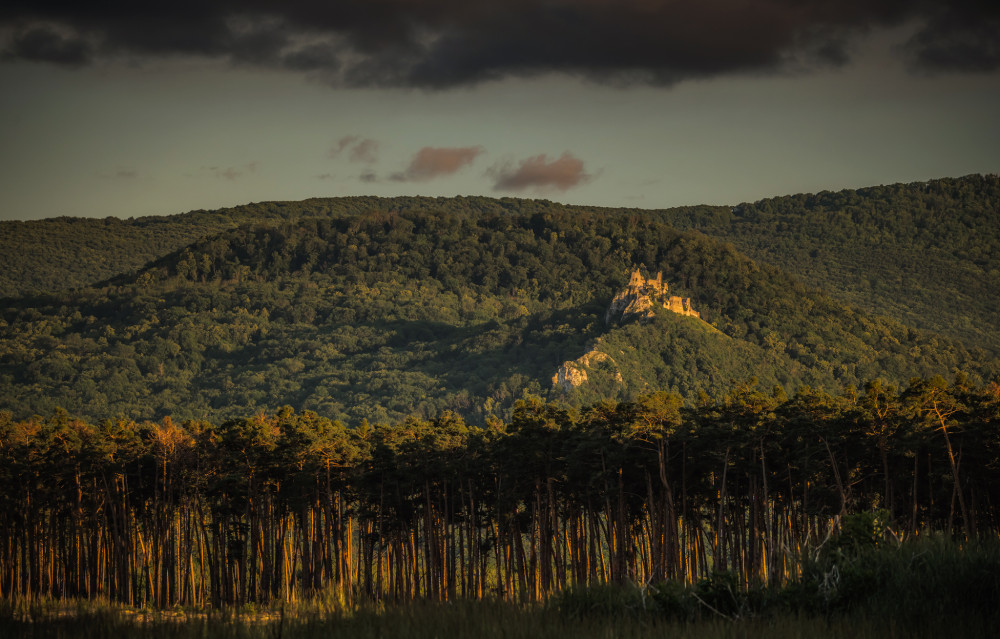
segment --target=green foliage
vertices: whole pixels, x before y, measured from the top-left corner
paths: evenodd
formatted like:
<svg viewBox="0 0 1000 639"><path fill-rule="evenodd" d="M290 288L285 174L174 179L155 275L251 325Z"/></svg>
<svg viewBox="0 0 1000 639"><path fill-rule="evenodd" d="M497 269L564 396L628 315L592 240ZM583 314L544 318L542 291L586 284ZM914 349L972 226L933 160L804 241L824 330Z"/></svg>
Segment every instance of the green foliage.
<svg viewBox="0 0 1000 639"><path fill-rule="evenodd" d="M651 598L647 599L647 592L635 585L600 584L586 587L572 587L558 593L546 603L549 608L556 611L562 616L573 619L593 619L597 617L608 617L616 619L629 618L645 618L654 610L655 600Z"/></svg>
<svg viewBox="0 0 1000 639"><path fill-rule="evenodd" d="M830 548L842 556L855 556L875 548L883 537L891 514L882 508L874 511L865 511L843 516L840 533Z"/></svg>
<svg viewBox="0 0 1000 639"><path fill-rule="evenodd" d="M1000 351L1000 338L996 328L996 308L1000 307L1000 227L997 223L1000 199L1000 178L996 175L972 175L961 178L771 198L730 208L692 207L661 212L662 217L679 228L695 229L733 244L756 260L772 264L839 299L876 314L892 317L907 325L944 334L972 345Z"/></svg>
<svg viewBox="0 0 1000 639"><path fill-rule="evenodd" d="M224 230L247 224L274 224L306 217L340 218L370 211L432 210L458 212L527 213L562 208L549 202L512 199L400 197L396 198L349 197L345 198L314 198L297 202L265 202L209 211L199 210L177 215L122 219L111 217L100 219L61 217L32 221L0 221L0 297L41 294L86 286L140 269L149 262ZM192 260L183 265L190 273L210 266L209 262Z"/></svg>
<svg viewBox="0 0 1000 639"><path fill-rule="evenodd" d="M824 553L818 561L805 566L802 579L793 585L793 589L809 593L813 598L799 604L808 605L811 610L844 613L860 612L899 620L913 628L944 618L978 617L985 611L995 612L1000 593L1000 550L994 540L968 544L963 547L940 536L932 535L898 544L852 546L850 552L843 552L844 546L833 552Z"/></svg>
<svg viewBox="0 0 1000 639"><path fill-rule="evenodd" d="M234 547L249 543L241 526L267 512L296 514L334 495L350 495L353 510L386 534L410 530L430 500L438 511L484 522L506 511L520 527L531 517L526 506L543 498L574 518L580 509L602 506L621 534L650 517L661 524L681 507L687 525L706 526L706 536L731 534L729 527L747 516L747 500L776 512L774 522L743 522L769 541L777 521L821 551L808 556L816 589L835 566L839 574L871 552L894 546L890 541L934 529L957 534L957 522L985 537L995 534L1000 406L996 383L976 388L961 377L951 384L917 378L892 400L892 414L907 415L887 438L878 420L851 390L835 397L807 387L790 398L766 394L751 384L735 387L725 400L684 408L681 396L661 392L620 403L604 401L578 412L534 397L516 402L509 420L481 430L448 411L428 420L411 416L398 422L351 429L309 411L297 413L290 408L214 423L116 420L94 425L58 409L48 417L20 421L0 412L0 482L12 488L0 495L0 524L18 524L47 510L72 517L51 519L54 525L81 525L86 510L108 517L103 505L126 495L140 517L164 517L184 502L230 529L220 531ZM783 554L795 545L784 535L764 567L738 547L716 548L712 567L702 561L700 594L713 608L729 607L725 593L734 589L726 565L744 565L737 587L782 579L758 576L796 571ZM925 417L926 388L936 389L958 406L950 414L949 437ZM649 559L645 570L689 577L675 561L656 569ZM966 451L959 474L947 471L952 450ZM967 514L956 511L959 499L970 505Z"/></svg>
<svg viewBox="0 0 1000 639"><path fill-rule="evenodd" d="M599 341L617 364L602 364L590 385L563 398L577 408L603 398L626 400L661 388L693 398L699 391L720 399L734 381L753 377L791 393L801 384L833 391L879 376L900 385L912 376L949 375L959 367L982 379L996 372L996 360L951 342L839 304L701 234L681 232L648 216L567 208L542 202L472 198L373 200L348 198L245 213L256 222L203 239L156 261L137 274L117 277L98 287L9 300L0 313L0 406L19 417L49 413L58 405L95 420L126 414L133 418L225 419L287 405L348 423L394 421L408 415L426 419L448 409L480 425L492 415L504 416L526 393L556 398L550 379L560 364L583 353L587 344ZM636 266L650 273L663 270L676 293L690 294L707 323L662 312L650 323L605 326L603 310Z"/></svg>
<svg viewBox="0 0 1000 639"><path fill-rule="evenodd" d="M803 576L777 588L756 585L744 589L735 573L716 573L686 588L673 580L646 587L607 584L569 589L556 595L548 605L562 614L575 619L666 619L690 623L720 618L744 623L749 619L769 619L791 614L803 619L817 614L827 618L877 618L909 634L928 636L955 628L977 628L980 633L996 621L996 603L1000 595L1000 549L995 541L963 547L938 537L877 548L872 545L846 553L827 553L820 563L805 563ZM870 520L869 513L859 513L855 521Z"/></svg>

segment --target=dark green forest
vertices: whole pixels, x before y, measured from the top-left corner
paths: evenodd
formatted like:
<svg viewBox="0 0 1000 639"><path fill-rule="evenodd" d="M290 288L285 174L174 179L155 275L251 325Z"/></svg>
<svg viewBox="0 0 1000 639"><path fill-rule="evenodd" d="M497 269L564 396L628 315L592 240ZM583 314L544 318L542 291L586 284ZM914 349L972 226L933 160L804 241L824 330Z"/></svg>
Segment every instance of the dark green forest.
<svg viewBox="0 0 1000 639"><path fill-rule="evenodd" d="M518 401L509 419L478 429L452 413L351 429L310 412L289 409L219 422L114 420L92 423L61 412L20 422L0 413L0 479L9 489L0 494L0 596L104 597L134 605L262 604L332 591L347 602L361 598L399 602L421 597L442 600L495 597L512 601L538 601L568 587L612 583L689 585L725 573L732 589L804 580L802 554L820 548L842 559L842 553L937 531L968 541L1000 533L1000 386L975 386L961 376L953 381L916 378L902 390L875 380L860 390L834 396L804 387L792 398L748 384L733 388L724 400L685 408L681 396L661 392L620 403L604 401L578 412L536 399Z"/></svg>
<svg viewBox="0 0 1000 639"><path fill-rule="evenodd" d="M403 197L395 198L353 197L258 203L232 208L156 217L90 219L58 218L27 222L0 222L0 296L42 293L82 287L131 271L202 238L242 224L279 223L306 217L342 217L372 211L397 212L441 211L528 215L563 211L627 216L642 215L666 221L677 228L697 231L731 243L758 262L772 264L841 301L910 326L943 334L971 346L1000 350L995 309L1000 307L1000 272L996 268L1000 246L1000 179L995 175L972 175L922 182L778 197L728 207L698 206L659 210L617 209L560 205L542 200L496 199L476 197L438 198Z"/></svg>
<svg viewBox="0 0 1000 639"><path fill-rule="evenodd" d="M1000 291L1000 179L997 175L973 175L961 178L771 198L726 209L715 207L694 207L664 211L663 218L679 228L693 229L727 240L758 261L767 262L793 274L810 285L868 311L895 318L904 324L948 335L967 344L1000 350L1000 331L996 330Z"/></svg>
<svg viewBox="0 0 1000 639"><path fill-rule="evenodd" d="M548 213L480 212L473 209L411 212L379 211L241 226L193 243L133 273L74 291L10 299L0 313L0 406L20 419L61 407L90 420L124 415L139 419L220 419L288 405L352 424L398 420L408 415L429 418L449 409L480 425L491 415L505 416L515 401L529 394L562 399L574 407L603 398L622 400L658 390L721 398L735 382L754 377L791 393L802 384L835 392L877 377L902 384L911 377L967 371L977 381L992 379L998 363L985 352L846 306L770 266L758 264L727 245L696 232L685 232L646 216L552 208ZM653 323L604 324L604 311L633 268L664 273L673 293L691 297L707 323L662 311ZM578 357L597 339L611 352L624 376L614 384L596 374L594 384L565 395L553 389L551 379L561 362Z"/></svg>
<svg viewBox="0 0 1000 639"><path fill-rule="evenodd" d="M244 224L274 224L306 217L344 217L371 211L415 211L536 212L565 207L549 202L505 198L497 200L479 197L434 198L422 197L344 197L340 198L318 198L289 202L262 202L215 210L200 210L168 216L149 216L125 219L110 217L102 219L62 217L28 221L0 221L0 297L43 293L83 287L140 269L148 263L201 239Z"/></svg>

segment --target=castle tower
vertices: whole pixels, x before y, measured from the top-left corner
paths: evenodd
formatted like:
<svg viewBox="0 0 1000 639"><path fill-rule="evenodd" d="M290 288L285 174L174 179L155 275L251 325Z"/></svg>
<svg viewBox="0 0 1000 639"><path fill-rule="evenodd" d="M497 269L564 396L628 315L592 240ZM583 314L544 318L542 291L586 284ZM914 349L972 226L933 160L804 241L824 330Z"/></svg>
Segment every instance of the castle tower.
<svg viewBox="0 0 1000 639"><path fill-rule="evenodd" d="M700 313L694 309L691 303L691 299L668 295L669 285L664 279L662 271L657 273L655 277L645 278L637 268L632 273L627 287L615 295L605 315L605 322L609 323L614 317L623 317L636 316L647 319L653 318L653 306L660 306L675 313L700 318Z"/></svg>

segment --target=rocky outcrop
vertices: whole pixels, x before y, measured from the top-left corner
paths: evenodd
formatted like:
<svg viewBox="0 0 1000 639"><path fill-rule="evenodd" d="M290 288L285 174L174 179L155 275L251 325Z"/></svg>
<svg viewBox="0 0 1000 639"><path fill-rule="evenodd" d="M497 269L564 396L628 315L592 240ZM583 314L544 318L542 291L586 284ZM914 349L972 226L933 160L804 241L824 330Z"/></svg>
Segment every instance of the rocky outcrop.
<svg viewBox="0 0 1000 639"><path fill-rule="evenodd" d="M645 278L636 269L632 274L627 286L614 297L606 313L605 322L609 323L614 319L624 320L634 317L642 319L652 319L656 308L663 308L678 314L700 318L700 313L693 309L690 298L685 298L669 295L669 287L663 279L662 272L657 274L655 278Z"/></svg>
<svg viewBox="0 0 1000 639"><path fill-rule="evenodd" d="M585 369L579 367L575 361L567 361L561 365L552 379L553 387L559 388L565 391L569 391L582 385L586 382L588 378Z"/></svg>
<svg viewBox="0 0 1000 639"><path fill-rule="evenodd" d="M627 286L614 297L605 315L605 322L620 321L636 317L643 319L651 319L659 307L678 314L699 318L701 314L693 309L690 298L669 295L669 287L663 279L662 273L658 273L655 278L646 278L637 270L632 273ZM589 374L593 374L597 366L609 366L617 382L623 384L623 377L617 363L611 356L599 349L600 338L593 343L581 357L563 363L552 378L552 386L567 392L577 388L588 382ZM611 371L605 370L601 374L607 374Z"/></svg>
<svg viewBox="0 0 1000 639"><path fill-rule="evenodd" d="M613 358L598 349L596 343L583 355L575 360L567 361L561 365L552 379L553 387L568 391L580 386L588 381L587 371L604 362L608 362L613 366L617 366ZM622 380L621 373L617 369L615 375L618 382Z"/></svg>

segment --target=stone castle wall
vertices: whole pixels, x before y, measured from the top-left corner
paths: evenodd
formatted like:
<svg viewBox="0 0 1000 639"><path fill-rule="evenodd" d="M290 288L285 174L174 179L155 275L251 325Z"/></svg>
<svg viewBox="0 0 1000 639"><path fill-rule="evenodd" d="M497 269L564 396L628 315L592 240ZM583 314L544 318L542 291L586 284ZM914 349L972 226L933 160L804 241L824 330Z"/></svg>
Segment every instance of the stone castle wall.
<svg viewBox="0 0 1000 639"><path fill-rule="evenodd" d="M663 279L662 272L657 273L655 278L644 278L639 270L634 270L626 287L615 296L610 305L605 317L606 324L619 315L623 320L633 316L638 316L643 319L649 319L653 317L655 307L661 307L678 314L700 318L700 313L693 309L690 298L669 295L669 286Z"/></svg>

